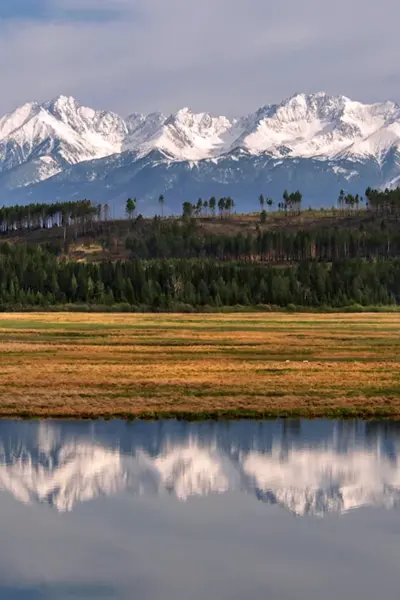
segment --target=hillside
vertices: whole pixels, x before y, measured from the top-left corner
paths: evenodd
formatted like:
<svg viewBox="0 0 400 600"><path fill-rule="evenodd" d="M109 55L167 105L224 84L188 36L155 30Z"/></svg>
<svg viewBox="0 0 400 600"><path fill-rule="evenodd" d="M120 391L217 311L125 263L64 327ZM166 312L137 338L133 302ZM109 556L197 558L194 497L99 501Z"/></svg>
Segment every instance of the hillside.
<svg viewBox="0 0 400 600"><path fill-rule="evenodd" d="M0 242L10 242L14 244L40 244L49 245L58 250L61 255L73 260L95 262L105 260L129 260L133 254L127 246L127 241L131 236L145 241L157 231L183 231L189 225L181 218L166 217L162 219L144 218L126 219L95 221L83 228L71 226L67 229L67 244L64 243L64 231L62 227L16 231L0 234ZM260 214L235 214L222 217L216 216L199 217L191 220L190 225L198 238L213 237L234 238L238 236L250 236L255 239L260 233L277 233L293 235L301 233L309 234L318 232L344 231L357 233L361 231L365 234L384 231L385 235L396 236L400 228L398 219L381 219L364 211L354 214L344 214L336 210L314 210L293 214L285 214L281 212L273 212L268 214L265 224L260 224Z"/></svg>

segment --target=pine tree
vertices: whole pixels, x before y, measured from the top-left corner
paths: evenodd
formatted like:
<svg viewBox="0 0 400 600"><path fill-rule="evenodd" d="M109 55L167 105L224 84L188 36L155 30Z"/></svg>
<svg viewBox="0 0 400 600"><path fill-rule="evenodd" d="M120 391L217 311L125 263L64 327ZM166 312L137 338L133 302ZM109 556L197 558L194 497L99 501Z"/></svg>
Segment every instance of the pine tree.
<svg viewBox="0 0 400 600"><path fill-rule="evenodd" d="M216 199L215 197L211 197L209 201L209 205L210 209L211 210L213 215L215 215L216 207Z"/></svg>
<svg viewBox="0 0 400 600"><path fill-rule="evenodd" d="M342 210L344 209L345 201L345 194L343 189L341 189L339 194L338 201L338 206L340 210Z"/></svg>
<svg viewBox="0 0 400 600"><path fill-rule="evenodd" d="M183 213L182 213L184 218L189 218L192 216L193 212L193 206L191 202L187 202L187 201L183 203Z"/></svg>
<svg viewBox="0 0 400 600"><path fill-rule="evenodd" d="M136 208L136 202L134 199L130 198L129 197L126 203L126 213L128 217L128 218L132 219Z"/></svg>
<svg viewBox="0 0 400 600"><path fill-rule="evenodd" d="M161 209L161 215L163 218L164 214L164 199L165 201L164 195L161 194L159 197L158 201Z"/></svg>
<svg viewBox="0 0 400 600"><path fill-rule="evenodd" d="M75 275L76 274L73 274L71 279L70 288L70 297L73 302L76 299L78 287L77 279Z"/></svg>

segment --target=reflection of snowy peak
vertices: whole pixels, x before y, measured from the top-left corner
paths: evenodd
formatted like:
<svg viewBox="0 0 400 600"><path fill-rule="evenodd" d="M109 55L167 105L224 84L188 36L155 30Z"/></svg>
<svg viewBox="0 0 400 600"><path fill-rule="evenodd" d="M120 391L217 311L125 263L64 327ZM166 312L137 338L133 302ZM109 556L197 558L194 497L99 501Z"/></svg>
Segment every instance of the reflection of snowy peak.
<svg viewBox="0 0 400 600"><path fill-rule="evenodd" d="M187 445L175 447L165 451L162 455L154 459L152 463L162 485L169 491L174 493L179 499L184 500L194 495L206 495L212 493L221 493L240 488L240 467L215 448L203 447L191 440Z"/></svg>
<svg viewBox="0 0 400 600"><path fill-rule="evenodd" d="M254 453L249 454L245 461L244 468L247 474L254 478L254 485L268 500L283 506L298 515L310 514L320 516L332 512L340 513L364 506L375 506L394 508L400 503L400 468L387 458L361 448L344 453L339 453L329 446L309 449L291 449L284 459L280 458L280 452L278 448L269 455Z"/></svg>
<svg viewBox="0 0 400 600"><path fill-rule="evenodd" d="M60 511L71 510L76 503L94 498L102 494L109 495L113 494L124 488L125 484L121 466L121 458L119 453L94 445L79 444L79 446L69 445L63 446L58 452L47 455L40 454L35 458L25 449L14 455L11 463L0 465L0 488L9 491L19 500L26 503L45 502L55 506Z"/></svg>
<svg viewBox="0 0 400 600"><path fill-rule="evenodd" d="M95 198L100 201L125 199L132 187L139 198L149 201L156 199L159 193L172 192L169 207L176 210L174 202L180 207L181 196L205 196L226 192L240 200L242 195L249 198L251 185L258 184L255 201L263 187L273 195L275 188L279 189L279 197L289 181L307 193L307 187L325 186L336 199L340 187L348 188L354 185L361 194L367 185L388 185L400 175L399 149L400 145L400 108L391 102L368 105L353 101L346 97L317 94L297 94L279 104L267 105L246 116L235 119L182 109L167 117L159 113L144 115L135 113L124 119L111 112L95 110L79 105L74 98L62 96L44 104L27 104L0 119L0 188L6 190L11 201L34 199L35 195L62 199L78 195Z"/></svg>
<svg viewBox="0 0 400 600"><path fill-rule="evenodd" d="M21 448L6 459L4 453L0 453L0 489L9 491L20 501L27 503L47 503L53 505L60 511L70 511L76 503L92 499L102 495L112 495L120 491L127 490L136 494L156 494L171 493L181 500L185 500L194 495L204 496L210 493L221 493L230 490L229 468L224 468L224 459L206 449L190 445L186 447L174 449L162 456L153 458L139 449L134 456L128 456L110 448L102 447L95 444L75 443L59 447L46 454L40 451L33 457L26 448Z"/></svg>
<svg viewBox="0 0 400 600"><path fill-rule="evenodd" d="M92 436L66 437L61 435L63 425L40 425L35 441L9 438L0 451L0 489L10 492L20 501L27 503L47 503L54 506L60 511L69 511L77 503L104 495L112 495L125 490L133 494L172 494L182 501L192 496L233 491L245 491L268 503L277 504L298 515L307 514L321 516L327 513L341 513L363 506L397 507L400 502L400 469L392 455L383 451L381 445L368 446L359 442L347 444L344 451L333 437L315 444L289 443L273 438L269 446L260 448L254 438L240 448L234 436L221 442L216 434L205 440L192 432L184 439L168 436L154 452L139 441L129 449L111 446Z"/></svg>

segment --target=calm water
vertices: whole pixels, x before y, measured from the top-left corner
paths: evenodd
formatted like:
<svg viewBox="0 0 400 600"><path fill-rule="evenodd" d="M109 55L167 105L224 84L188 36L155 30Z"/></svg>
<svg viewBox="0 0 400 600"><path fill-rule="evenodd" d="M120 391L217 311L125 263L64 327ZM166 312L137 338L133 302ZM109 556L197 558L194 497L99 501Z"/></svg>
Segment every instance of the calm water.
<svg viewBox="0 0 400 600"><path fill-rule="evenodd" d="M321 421L206 423L41 422L0 422L0 599L53 599L75 598L155 600L248 600L264 598L271 600L372 600L398 597L400 562L400 425L392 423L331 422Z"/></svg>

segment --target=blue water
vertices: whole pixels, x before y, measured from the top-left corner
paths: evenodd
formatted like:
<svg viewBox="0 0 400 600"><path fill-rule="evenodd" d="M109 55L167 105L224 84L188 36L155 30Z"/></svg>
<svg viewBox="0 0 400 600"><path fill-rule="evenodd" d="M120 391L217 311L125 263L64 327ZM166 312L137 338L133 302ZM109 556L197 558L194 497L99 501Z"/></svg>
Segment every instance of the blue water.
<svg viewBox="0 0 400 600"><path fill-rule="evenodd" d="M299 421L282 422L188 423L170 421L153 423L97 422L0 422L0 599L17 598L37 599L92 598L151 600L205 600L222 599L317 600L397 598L400 567L400 424L390 423Z"/></svg>

